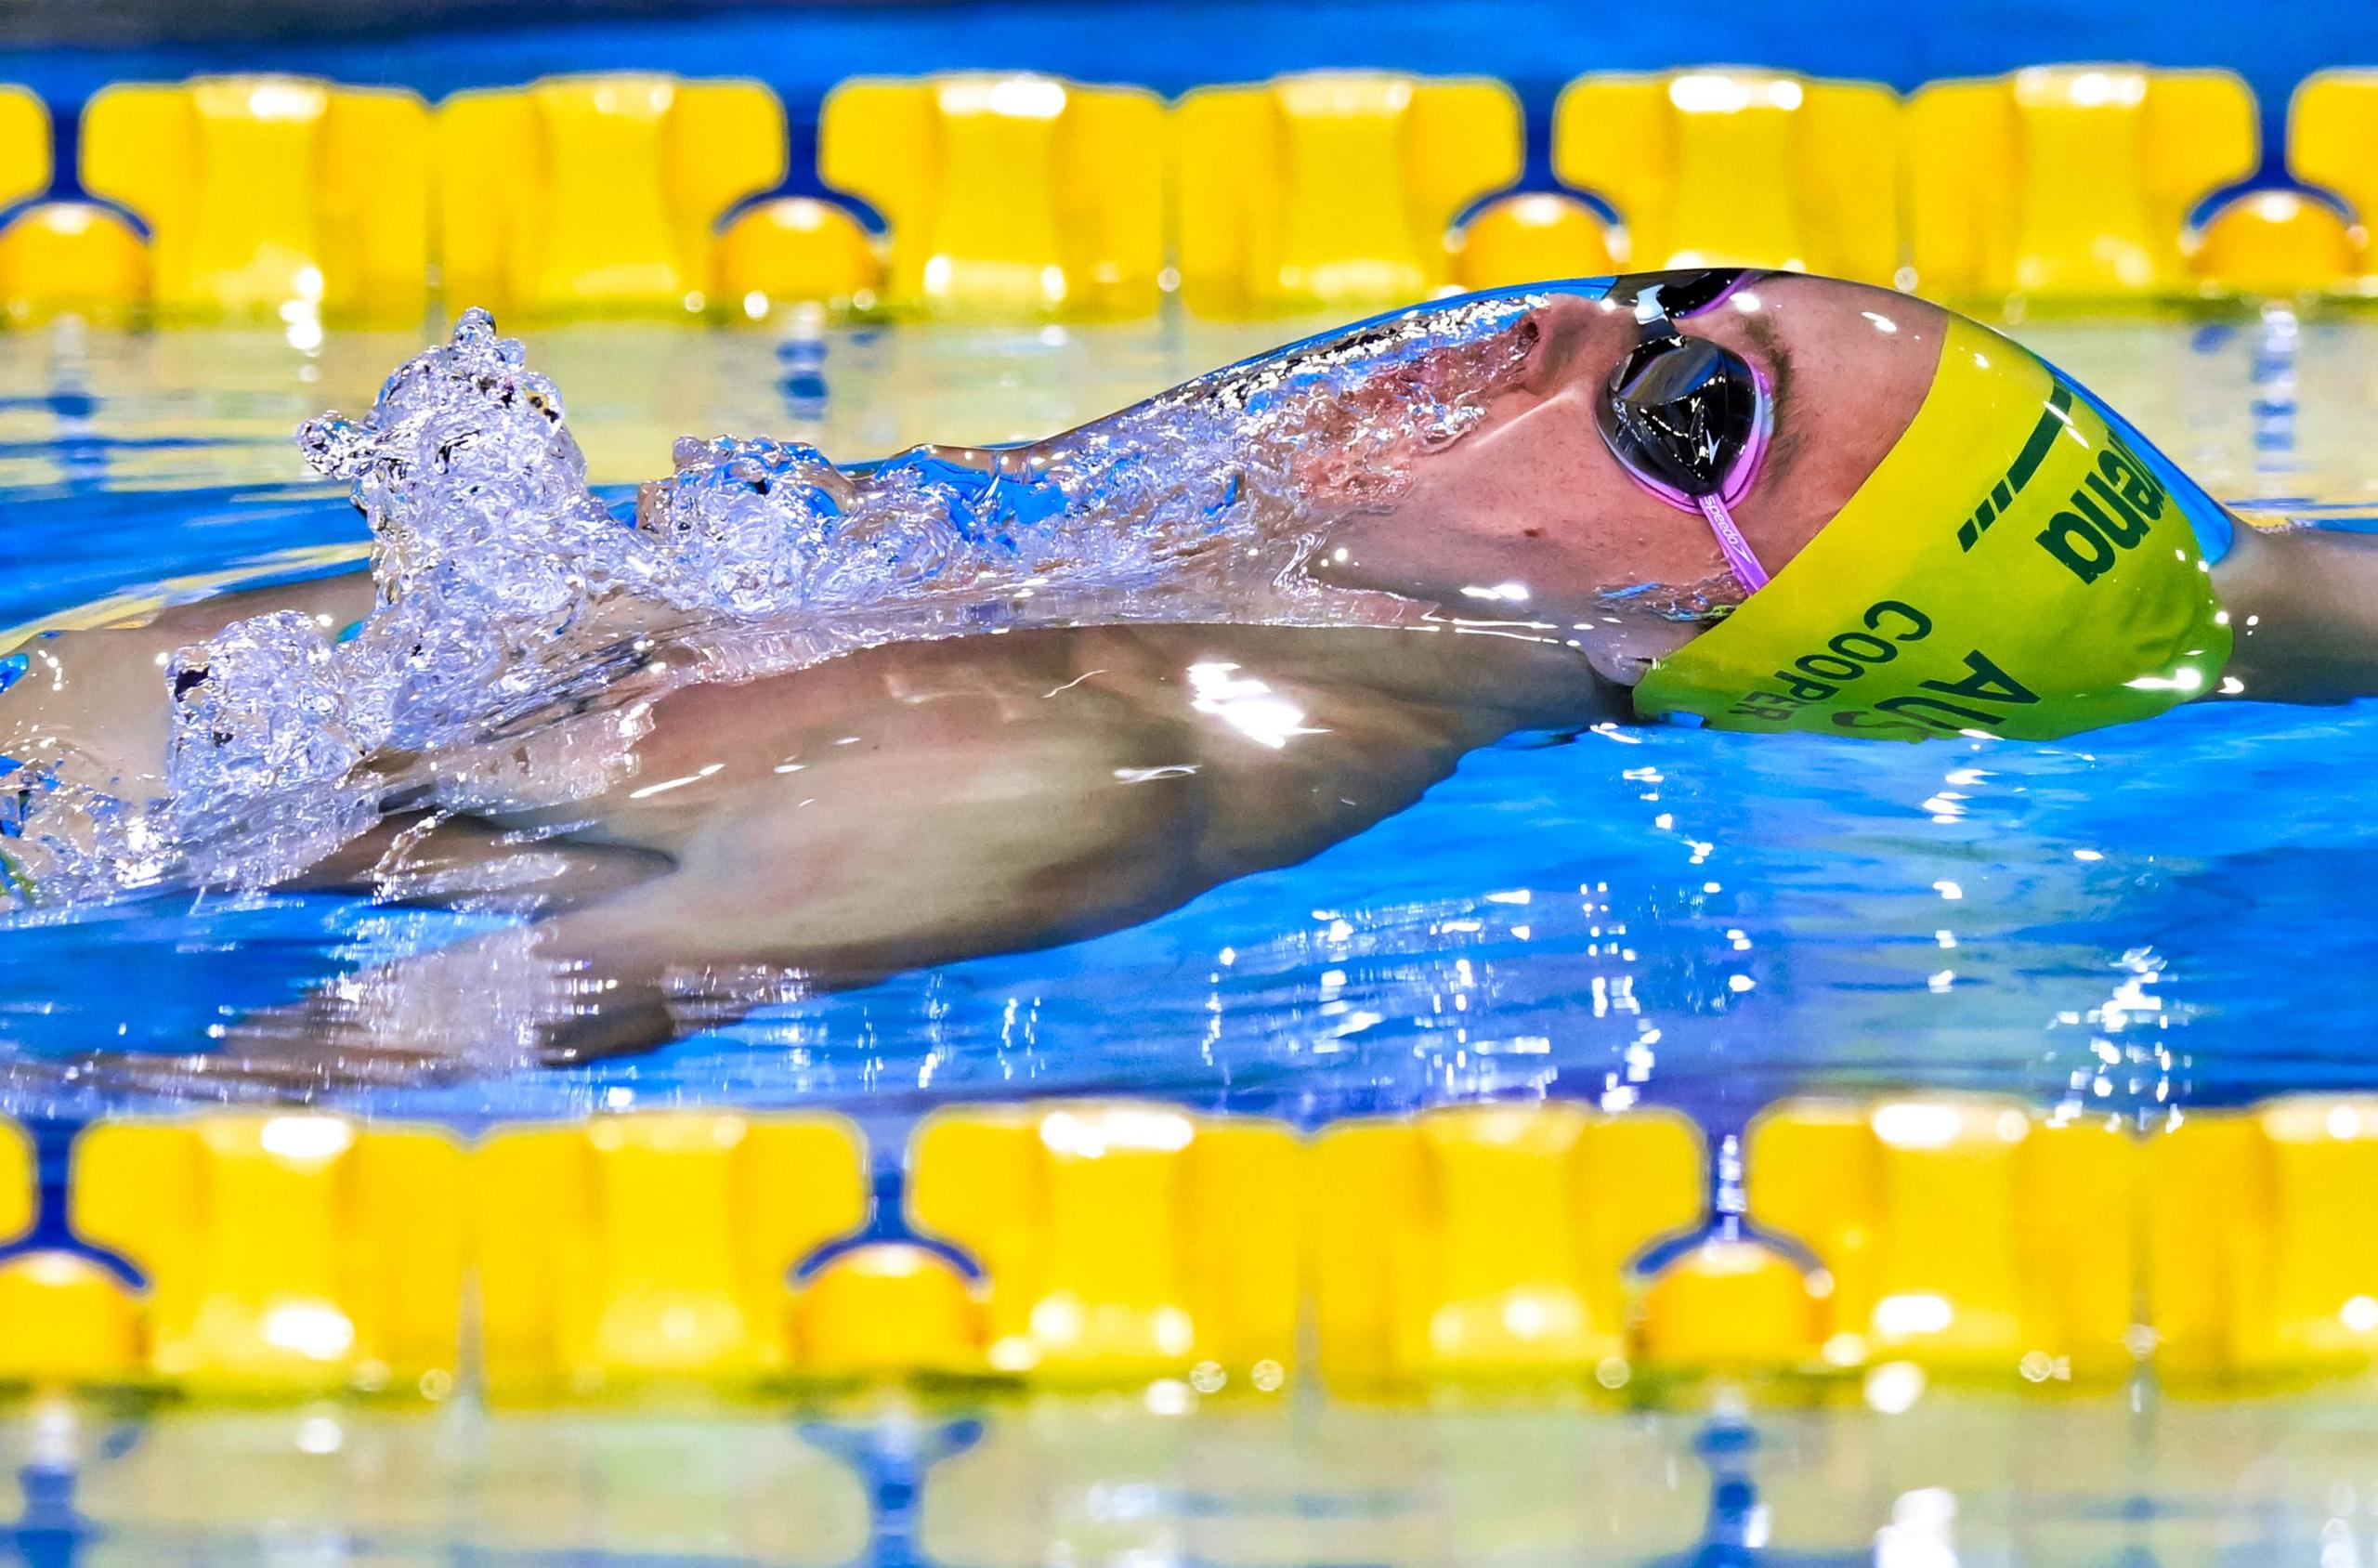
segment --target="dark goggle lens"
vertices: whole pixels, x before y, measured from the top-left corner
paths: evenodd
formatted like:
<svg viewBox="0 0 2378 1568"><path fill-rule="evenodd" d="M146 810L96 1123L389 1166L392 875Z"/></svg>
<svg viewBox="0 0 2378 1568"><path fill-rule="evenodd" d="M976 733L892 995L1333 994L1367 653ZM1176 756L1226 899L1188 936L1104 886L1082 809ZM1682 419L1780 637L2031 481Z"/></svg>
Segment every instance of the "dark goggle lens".
<svg viewBox="0 0 2378 1568"><path fill-rule="evenodd" d="M1601 435L1614 455L1640 476L1694 499L1721 492L1731 468L1751 443L1758 418L1758 396L1754 373L1743 359L1705 339L1666 336L1640 343L1614 370L1597 417Z"/></svg>

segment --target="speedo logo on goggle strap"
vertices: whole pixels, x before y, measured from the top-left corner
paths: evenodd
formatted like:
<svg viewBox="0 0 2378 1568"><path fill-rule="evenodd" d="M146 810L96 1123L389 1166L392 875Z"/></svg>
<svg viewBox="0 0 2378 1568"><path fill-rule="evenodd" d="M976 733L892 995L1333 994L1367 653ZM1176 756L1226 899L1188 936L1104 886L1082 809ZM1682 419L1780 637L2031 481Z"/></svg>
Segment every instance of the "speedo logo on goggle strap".
<svg viewBox="0 0 2378 1568"><path fill-rule="evenodd" d="M2010 466L1959 529L1957 536L1961 550L1969 552L2031 481L2058 435L2069 426L2072 394L2060 380L2053 381L2048 405Z"/></svg>

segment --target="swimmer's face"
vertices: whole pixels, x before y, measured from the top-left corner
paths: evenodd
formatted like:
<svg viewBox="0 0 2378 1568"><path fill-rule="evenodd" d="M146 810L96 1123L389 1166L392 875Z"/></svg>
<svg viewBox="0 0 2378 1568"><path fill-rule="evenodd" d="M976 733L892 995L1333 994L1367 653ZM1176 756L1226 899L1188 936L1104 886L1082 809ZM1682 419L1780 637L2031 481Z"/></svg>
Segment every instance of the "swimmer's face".
<svg viewBox="0 0 2378 1568"><path fill-rule="evenodd" d="M1588 628L1588 647L1617 674L1691 638L1712 608L1742 597L1709 523L1640 486L1601 439L1596 420L1613 371L1641 338L1633 306L1560 294L1530 319L1537 337L1519 384L1493 398L1482 424L1451 446L1414 460L1411 484L1390 511L1350 518L1328 536L1323 561L1334 580L1430 598L1482 621L1523 619ZM1757 371L1771 394L1772 439L1754 478L1731 512L1755 554L1771 575L1781 569L1844 506L1908 427L1931 384L1946 314L1939 307L1888 290L1793 274L1756 275L1715 306L1677 322L1677 331L1728 347Z"/></svg>

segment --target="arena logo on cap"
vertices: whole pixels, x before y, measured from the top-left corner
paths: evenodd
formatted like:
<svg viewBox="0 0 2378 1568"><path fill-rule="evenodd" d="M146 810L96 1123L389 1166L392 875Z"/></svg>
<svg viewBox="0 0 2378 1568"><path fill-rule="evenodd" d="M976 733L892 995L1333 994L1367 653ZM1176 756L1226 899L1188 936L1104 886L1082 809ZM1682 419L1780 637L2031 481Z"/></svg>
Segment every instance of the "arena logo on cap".
<svg viewBox="0 0 2378 1568"><path fill-rule="evenodd" d="M2135 548L2146 539L2151 523L2162 516L2166 494L2136 457L2117 439L2110 438L2097 455L2097 470L2071 492L2071 508L2054 513L2036 542L2084 584L2093 583L2117 564L2121 552Z"/></svg>

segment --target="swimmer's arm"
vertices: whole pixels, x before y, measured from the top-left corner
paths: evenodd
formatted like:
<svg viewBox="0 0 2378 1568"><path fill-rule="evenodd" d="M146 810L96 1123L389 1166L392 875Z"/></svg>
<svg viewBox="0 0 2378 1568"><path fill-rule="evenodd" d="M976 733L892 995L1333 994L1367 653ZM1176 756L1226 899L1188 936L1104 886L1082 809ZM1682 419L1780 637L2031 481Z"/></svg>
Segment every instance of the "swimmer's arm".
<svg viewBox="0 0 2378 1568"><path fill-rule="evenodd" d="M2215 568L2215 586L2230 618L2234 647L2220 694L2253 699L2330 704L2378 692L2378 536L2300 527L2268 530L2240 525L2231 551Z"/></svg>
<svg viewBox="0 0 2378 1568"><path fill-rule="evenodd" d="M1412 803L1470 747L1510 726L1507 714L1446 711L1339 686L1307 692L1275 680L1275 695L1305 710L1310 730L1275 748L1179 705L1128 703L1098 723L1019 728L995 746L930 752L888 748L842 764L857 770L836 794L788 792L771 808L724 816L681 844L675 869L521 929L355 974L294 1007L246 1020L221 1046L218 1072L301 1089L439 1069L493 1072L641 1050L738 1015L770 996L861 987L905 970L1081 939L1152 919L1230 878L1302 859ZM1030 699L1048 689L1046 673L1033 671Z"/></svg>
<svg viewBox="0 0 2378 1568"><path fill-rule="evenodd" d="M331 634L370 611L375 592L369 573L358 571L282 586L223 595L165 608L134 623L37 636L13 650L27 661L21 676L0 696L0 755L38 762L70 751L88 758L98 777L117 779L119 793L135 794L156 789L163 778L171 727L164 668L175 650L209 638L237 619L292 608L313 618Z"/></svg>
<svg viewBox="0 0 2378 1568"><path fill-rule="evenodd" d="M1313 638L1187 629L1076 639L1071 666L977 664L962 695L940 699L1008 712L1047 707L1049 722L978 725L953 720L943 741L851 749L827 768L792 777L772 808L722 817L677 845L678 872L634 895L641 907L570 917L570 936L646 969L714 962L802 969L824 987L863 985L900 971L1083 939L1153 919L1227 880L1300 861L1410 805L1473 748L1519 727L1511 708L1470 684L1474 666L1396 657L1392 634L1337 649ZM1200 691L1184 671L1228 669L1248 708Z"/></svg>

